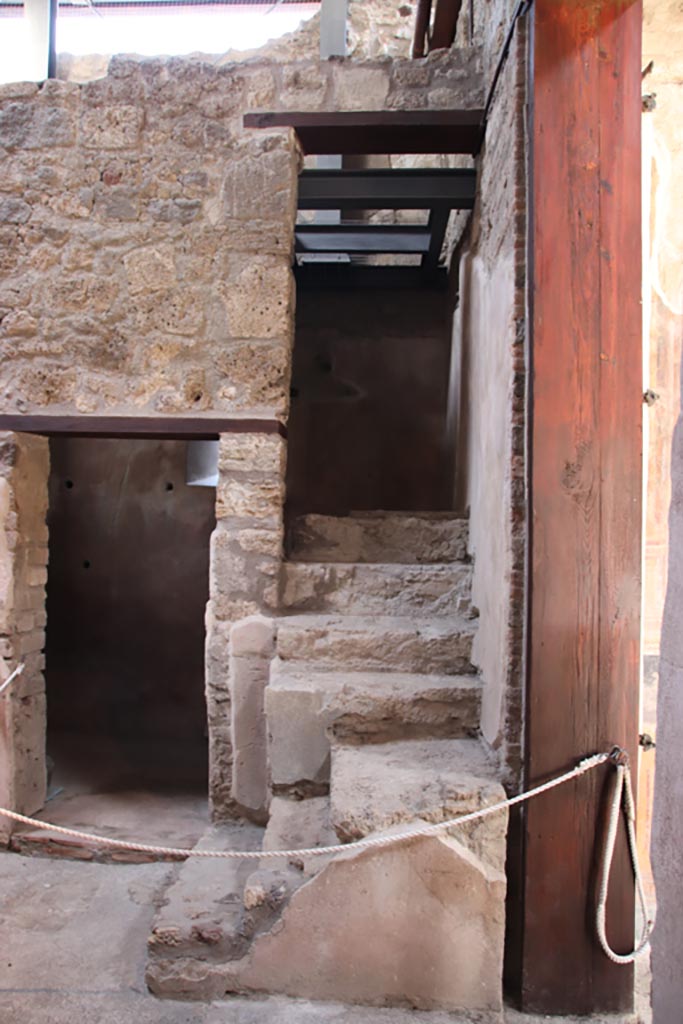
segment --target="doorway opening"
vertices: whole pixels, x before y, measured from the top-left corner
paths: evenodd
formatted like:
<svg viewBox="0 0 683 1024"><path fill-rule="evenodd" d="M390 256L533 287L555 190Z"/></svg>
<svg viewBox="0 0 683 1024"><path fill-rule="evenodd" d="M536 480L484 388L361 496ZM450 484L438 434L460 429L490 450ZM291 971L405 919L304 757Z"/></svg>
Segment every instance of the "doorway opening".
<svg viewBox="0 0 683 1024"><path fill-rule="evenodd" d="M209 541L215 525L215 488L186 484L187 442L175 440L58 437L50 441L49 526L46 651L48 797L44 816L53 822L192 845L207 823L207 733L204 682L205 609L209 587ZM44 832L41 841L53 841Z"/></svg>

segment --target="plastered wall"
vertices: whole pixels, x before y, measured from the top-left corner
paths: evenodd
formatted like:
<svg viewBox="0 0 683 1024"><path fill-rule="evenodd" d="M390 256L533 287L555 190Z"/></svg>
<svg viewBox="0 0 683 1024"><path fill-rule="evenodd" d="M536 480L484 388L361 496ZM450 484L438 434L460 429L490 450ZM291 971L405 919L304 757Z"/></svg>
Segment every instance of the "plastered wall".
<svg viewBox="0 0 683 1024"><path fill-rule="evenodd" d="M524 21L520 21L493 100L484 146L478 160L478 196L470 226L460 245L458 301L454 319L449 404L449 426L456 444L455 504L470 511L470 547L474 560L473 599L481 614L473 658L481 669L483 680L482 728L485 739L498 751L512 785L521 771L525 534L525 312L526 178L525 125L526 33ZM515 5L502 2L475 9L474 33L484 46L485 77L490 85L499 51ZM458 33L469 33L467 11L463 13Z"/></svg>
<svg viewBox="0 0 683 1024"><path fill-rule="evenodd" d="M425 292L421 290L374 290L306 292L299 294L292 386L294 392L289 425L288 506L291 513L341 514L361 509L439 510L452 507L453 453L445 432L450 338L449 323L449 297L446 292Z"/></svg>

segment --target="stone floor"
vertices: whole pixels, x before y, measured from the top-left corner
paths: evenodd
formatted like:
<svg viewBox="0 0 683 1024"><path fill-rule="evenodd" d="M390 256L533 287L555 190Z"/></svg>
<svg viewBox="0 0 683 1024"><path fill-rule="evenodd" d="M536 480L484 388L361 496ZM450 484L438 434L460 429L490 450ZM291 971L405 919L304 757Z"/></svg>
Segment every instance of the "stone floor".
<svg viewBox="0 0 683 1024"><path fill-rule="evenodd" d="M462 1017L441 1013L426 1014L399 1010L373 1010L279 999L257 1001L237 999L211 1004L181 1003L155 1000L146 990L143 978L146 944L153 915L177 866L170 864L105 864L0 853L0 1021L4 1024L151 1024L318 1024L475 1024L533 1024L541 1019L507 1011L503 1018ZM624 1018L593 1017L592 1024L623 1024Z"/></svg>
<svg viewBox="0 0 683 1024"><path fill-rule="evenodd" d="M206 773L206 750L189 748L186 743L175 757L169 755L169 742L138 741L111 737L84 738L80 736L50 736L49 751L54 763L46 807L34 817L65 827L164 845L192 848L207 828L209 820ZM68 839L52 832L27 827L17 830L12 838L13 847L27 853L48 852L88 860L122 860L131 857L87 842Z"/></svg>

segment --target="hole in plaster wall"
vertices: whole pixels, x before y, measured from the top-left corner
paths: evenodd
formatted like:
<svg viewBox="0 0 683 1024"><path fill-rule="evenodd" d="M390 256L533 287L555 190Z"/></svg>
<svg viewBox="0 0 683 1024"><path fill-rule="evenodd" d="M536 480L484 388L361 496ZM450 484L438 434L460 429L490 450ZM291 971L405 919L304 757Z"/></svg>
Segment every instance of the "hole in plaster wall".
<svg viewBox="0 0 683 1024"><path fill-rule="evenodd" d="M87 559L83 561L83 568L87 570L91 567L91 561Z"/></svg>
<svg viewBox="0 0 683 1024"><path fill-rule="evenodd" d="M165 491L169 492L174 490L174 484L171 482L167 482L165 486Z"/></svg>
<svg viewBox="0 0 683 1024"><path fill-rule="evenodd" d="M72 489L74 485L72 480L68 479L65 481L65 485L66 489Z"/></svg>

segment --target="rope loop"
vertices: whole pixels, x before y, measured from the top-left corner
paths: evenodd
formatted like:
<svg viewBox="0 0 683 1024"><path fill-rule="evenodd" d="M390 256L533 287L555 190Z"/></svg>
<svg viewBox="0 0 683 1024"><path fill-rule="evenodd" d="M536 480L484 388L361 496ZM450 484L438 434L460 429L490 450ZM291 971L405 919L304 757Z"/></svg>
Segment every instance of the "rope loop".
<svg viewBox="0 0 683 1024"><path fill-rule="evenodd" d="M630 766L628 755L621 747L614 747L610 754L610 759L617 769L600 872L595 924L597 936L602 950L613 963L620 965L632 964L648 947L655 920L649 914L638 858L635 828L635 804L633 796ZM630 857L635 879L639 905L643 921L640 938L631 953L619 954L610 947L606 932L606 909L613 857L621 809L623 811Z"/></svg>

